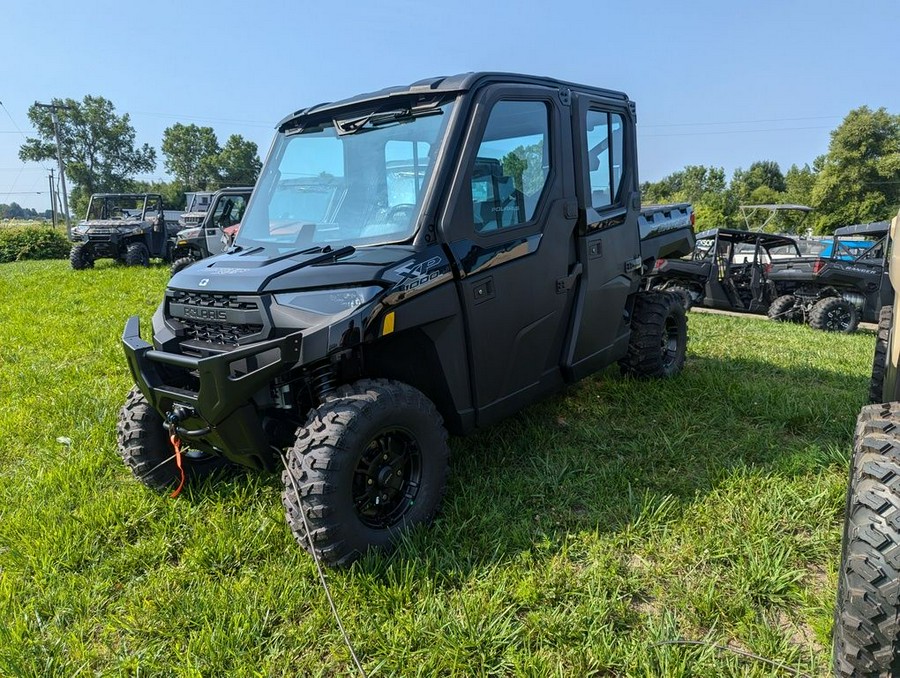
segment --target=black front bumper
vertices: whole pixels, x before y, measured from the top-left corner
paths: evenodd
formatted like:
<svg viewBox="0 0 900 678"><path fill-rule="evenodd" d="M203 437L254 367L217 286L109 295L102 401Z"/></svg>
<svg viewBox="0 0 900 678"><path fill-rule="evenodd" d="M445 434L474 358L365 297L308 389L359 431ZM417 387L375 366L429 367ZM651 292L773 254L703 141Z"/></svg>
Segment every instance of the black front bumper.
<svg viewBox="0 0 900 678"><path fill-rule="evenodd" d="M297 364L301 354L302 332L242 347L214 356L199 358L156 350L140 337L139 317L133 316L127 320L122 339L128 365L136 384L154 409L164 417L177 405L187 406L194 414L183 422L179 434L198 448L225 456L236 463L254 468L273 468L277 460L273 456L253 397L267 387L276 376ZM187 383L198 385L193 388L182 386Z"/></svg>

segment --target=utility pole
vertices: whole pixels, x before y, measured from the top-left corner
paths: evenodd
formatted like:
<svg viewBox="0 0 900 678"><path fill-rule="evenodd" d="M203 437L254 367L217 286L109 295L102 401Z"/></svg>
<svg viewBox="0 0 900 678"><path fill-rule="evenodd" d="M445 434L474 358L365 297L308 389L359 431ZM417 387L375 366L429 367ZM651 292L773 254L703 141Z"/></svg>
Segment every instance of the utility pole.
<svg viewBox="0 0 900 678"><path fill-rule="evenodd" d="M50 194L51 202L52 224L55 229L57 225L57 209L56 196L54 182L54 170L50 169L49 180Z"/></svg>
<svg viewBox="0 0 900 678"><path fill-rule="evenodd" d="M59 132L57 109L69 110L73 107L54 104L44 104L35 102L35 106L50 109L55 132L60 181L62 186L62 197L64 214L66 222L67 234L71 240L71 222L68 207L64 168Z"/></svg>

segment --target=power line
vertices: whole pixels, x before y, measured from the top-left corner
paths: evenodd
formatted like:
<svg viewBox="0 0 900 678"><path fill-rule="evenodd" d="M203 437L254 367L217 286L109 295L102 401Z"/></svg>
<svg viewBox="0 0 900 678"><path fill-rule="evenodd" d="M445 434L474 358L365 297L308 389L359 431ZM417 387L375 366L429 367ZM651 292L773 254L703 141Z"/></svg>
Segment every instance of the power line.
<svg viewBox="0 0 900 678"><path fill-rule="evenodd" d="M640 138L663 137L692 136L721 135L740 134L761 133L791 131L808 130L831 129L831 126L809 126L805 127L770 128L751 130L717 130L690 132L682 132L667 134L641 134Z"/></svg>
<svg viewBox="0 0 900 678"><path fill-rule="evenodd" d="M812 120L839 119L844 116L833 116L817 116L805 117L764 119L737 121L721 121L673 123L645 124L639 125L643 127L673 127L696 126L719 125L742 124L754 124L780 122L792 122Z"/></svg>

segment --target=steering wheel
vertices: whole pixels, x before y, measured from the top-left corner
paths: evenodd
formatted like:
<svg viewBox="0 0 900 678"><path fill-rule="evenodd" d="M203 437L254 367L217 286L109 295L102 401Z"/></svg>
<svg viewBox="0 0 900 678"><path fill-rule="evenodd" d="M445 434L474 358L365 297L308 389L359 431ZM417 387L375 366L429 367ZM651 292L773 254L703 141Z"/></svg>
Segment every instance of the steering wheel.
<svg viewBox="0 0 900 678"><path fill-rule="evenodd" d="M387 222L397 223L404 220L407 221L412 218L417 208L416 204L401 203L389 208L386 218Z"/></svg>

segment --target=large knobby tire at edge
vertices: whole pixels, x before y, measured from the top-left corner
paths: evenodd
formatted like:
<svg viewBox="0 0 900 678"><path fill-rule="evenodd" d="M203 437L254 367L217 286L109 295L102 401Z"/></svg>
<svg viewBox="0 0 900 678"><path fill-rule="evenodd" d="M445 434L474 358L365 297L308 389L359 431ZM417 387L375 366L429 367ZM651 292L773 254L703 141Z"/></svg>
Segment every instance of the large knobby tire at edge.
<svg viewBox="0 0 900 678"><path fill-rule="evenodd" d="M889 341L893 322L893 306L883 306L880 311L869 389L869 403L881 403L883 399L883 389Z"/></svg>
<svg viewBox="0 0 900 678"><path fill-rule="evenodd" d="M117 428L118 453L128 467L141 482L157 491L174 488L180 482L180 474L174 456L174 452L161 416L150 405L138 388L134 387L129 393L125 403L120 411ZM224 458L198 452L185 447L182 452L182 465L187 481L196 481L218 469L230 465Z"/></svg>
<svg viewBox="0 0 900 678"><path fill-rule="evenodd" d="M149 252L146 246L142 243L132 243L127 246L124 262L127 266L149 266Z"/></svg>
<svg viewBox="0 0 900 678"><path fill-rule="evenodd" d="M838 590L833 639L834 673L838 676L874 676L900 678L900 402L866 406L862 409L857 423L847 496L840 566L838 572Z"/></svg>
<svg viewBox="0 0 900 678"><path fill-rule="evenodd" d="M86 243L80 243L72 246L69 257L71 267L75 270L81 270L87 268L92 268L94 265L94 258L93 253Z"/></svg>
<svg viewBox="0 0 900 678"><path fill-rule="evenodd" d="M632 330L627 353L619 362L623 374L636 377L667 378L679 373L684 366L687 343L687 323L685 310L679 298L673 294L662 292L653 292L636 295L632 317Z"/></svg>
<svg viewBox="0 0 900 678"><path fill-rule="evenodd" d="M767 318L780 322L789 322L798 323L802 321L803 317L803 311L798 305L796 296L790 294L786 294L778 297L772 301L767 311Z"/></svg>
<svg viewBox="0 0 900 678"><path fill-rule="evenodd" d="M855 331L859 323L859 313L855 305L839 297L828 297L815 303L809 314L809 325L814 329L826 331L845 333L849 334Z"/></svg>
<svg viewBox="0 0 900 678"><path fill-rule="evenodd" d="M449 456L446 430L434 405L418 390L401 382L374 379L343 386L311 413L306 425L297 432L296 442L287 455L288 470L282 473L284 488L282 497L289 526L299 544L326 565L334 567L348 566L371 548L390 550L403 532L415 525L429 523L440 506L445 490Z"/></svg>
<svg viewBox="0 0 900 678"><path fill-rule="evenodd" d="M177 259L171 264L170 271L170 275L174 276L178 272L182 270L196 261L193 257L182 257Z"/></svg>

